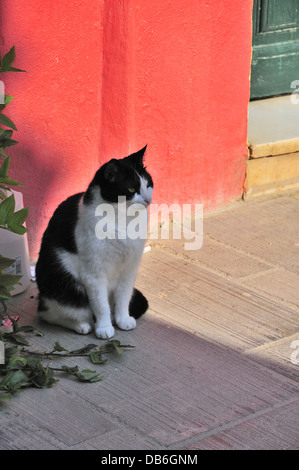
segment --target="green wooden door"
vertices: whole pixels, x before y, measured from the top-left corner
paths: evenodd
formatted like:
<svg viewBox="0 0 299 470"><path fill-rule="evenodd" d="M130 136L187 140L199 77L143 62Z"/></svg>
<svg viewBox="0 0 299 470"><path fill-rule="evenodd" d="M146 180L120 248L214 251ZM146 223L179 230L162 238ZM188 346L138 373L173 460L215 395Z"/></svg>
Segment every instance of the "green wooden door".
<svg viewBox="0 0 299 470"><path fill-rule="evenodd" d="M299 80L299 0L254 0L253 11L253 29L251 79L251 99L261 98L294 92L291 85L294 80Z"/></svg>

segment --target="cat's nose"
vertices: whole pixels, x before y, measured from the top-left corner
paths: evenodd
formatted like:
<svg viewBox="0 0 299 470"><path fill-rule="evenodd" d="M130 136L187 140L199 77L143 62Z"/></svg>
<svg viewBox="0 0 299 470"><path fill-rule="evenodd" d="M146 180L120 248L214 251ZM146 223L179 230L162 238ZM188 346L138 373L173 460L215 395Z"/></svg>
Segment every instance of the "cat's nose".
<svg viewBox="0 0 299 470"><path fill-rule="evenodd" d="M150 205L151 201L151 199L149 198L144 198L144 203L145 201L146 205Z"/></svg>

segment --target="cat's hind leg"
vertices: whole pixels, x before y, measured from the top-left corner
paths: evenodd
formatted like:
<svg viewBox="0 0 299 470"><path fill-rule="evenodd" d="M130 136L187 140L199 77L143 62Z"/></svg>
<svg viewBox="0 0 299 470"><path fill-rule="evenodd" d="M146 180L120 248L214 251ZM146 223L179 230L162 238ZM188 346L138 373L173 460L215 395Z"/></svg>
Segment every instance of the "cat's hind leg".
<svg viewBox="0 0 299 470"><path fill-rule="evenodd" d="M80 334L87 334L93 329L92 312L88 307L76 307L63 305L55 300L41 297L39 300L39 305L38 309L39 317L48 323L58 325L75 331Z"/></svg>

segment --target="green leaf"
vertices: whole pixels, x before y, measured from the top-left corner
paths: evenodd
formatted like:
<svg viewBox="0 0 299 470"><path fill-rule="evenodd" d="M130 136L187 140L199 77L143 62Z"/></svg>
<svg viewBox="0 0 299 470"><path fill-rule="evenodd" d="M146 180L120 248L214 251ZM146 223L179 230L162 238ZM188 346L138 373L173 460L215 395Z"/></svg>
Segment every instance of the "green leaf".
<svg viewBox="0 0 299 470"><path fill-rule="evenodd" d="M8 222L9 226L11 224L21 225L24 223L28 216L29 212L29 208L27 207L25 208L23 208L18 211L13 213L13 215L9 218Z"/></svg>
<svg viewBox="0 0 299 470"><path fill-rule="evenodd" d="M106 359L103 359L100 353L101 352L90 352L88 356L93 364L102 364L106 362Z"/></svg>
<svg viewBox="0 0 299 470"><path fill-rule="evenodd" d="M73 366L73 367L62 365L62 370L73 375L74 375L78 372L79 372L78 366Z"/></svg>
<svg viewBox="0 0 299 470"><path fill-rule="evenodd" d="M12 324L13 328L13 333L16 333L20 331L20 328L18 323L18 319L13 318L12 316L8 315L8 317Z"/></svg>
<svg viewBox="0 0 299 470"><path fill-rule="evenodd" d="M0 141L7 139L11 139L12 135L13 135L13 131L12 130L0 128Z"/></svg>
<svg viewBox="0 0 299 470"><path fill-rule="evenodd" d="M6 367L8 371L9 370L20 370L25 368L27 364L27 360L26 359L19 356L15 356L10 359Z"/></svg>
<svg viewBox="0 0 299 470"><path fill-rule="evenodd" d="M7 155L4 160L1 166L0 171L0 177L5 178L7 177L7 174L9 169L10 163L10 159L9 155Z"/></svg>
<svg viewBox="0 0 299 470"><path fill-rule="evenodd" d="M23 184L9 177L3 178L4 177L0 177L0 187L2 187L2 189L7 189L2 186L3 185L18 186L24 186Z"/></svg>
<svg viewBox="0 0 299 470"><path fill-rule="evenodd" d="M76 355L77 354L83 354L87 353L92 349L96 348L98 346L95 344L89 344L81 348L76 350L70 351L70 354Z"/></svg>
<svg viewBox="0 0 299 470"><path fill-rule="evenodd" d="M25 387L30 385L30 381L24 371L20 370L16 370L16 371L13 370L8 372L5 376L0 382L0 390L6 391L10 393L14 393L18 391L20 388Z"/></svg>
<svg viewBox="0 0 299 470"><path fill-rule="evenodd" d="M36 336L43 337L44 335L45 334L41 332L35 329L34 328L35 334Z"/></svg>
<svg viewBox="0 0 299 470"><path fill-rule="evenodd" d="M15 205L15 201L13 193L12 195L5 199L0 203L0 225L4 228L18 234L22 235L27 232L28 229L22 225L26 219L28 215L28 207L22 209L14 213Z"/></svg>
<svg viewBox="0 0 299 470"><path fill-rule="evenodd" d="M106 352L115 352L118 354L122 354L123 350L121 346L121 344L119 340L110 340L105 343L104 350Z"/></svg>
<svg viewBox="0 0 299 470"><path fill-rule="evenodd" d="M12 265L15 261L14 259L3 257L1 254L0 257L0 271L4 269L6 269Z"/></svg>
<svg viewBox="0 0 299 470"><path fill-rule="evenodd" d="M11 341L15 342L17 344L28 346L30 345L28 341L21 335L17 333L8 333L7 335L6 333L6 338Z"/></svg>
<svg viewBox="0 0 299 470"><path fill-rule="evenodd" d="M11 225L7 226L7 230L8 230L19 235L23 235L29 230L26 227L18 225L10 224Z"/></svg>
<svg viewBox="0 0 299 470"><path fill-rule="evenodd" d="M29 325L23 325L25 326L20 326L19 329L19 331L26 332L32 332L36 329L33 326Z"/></svg>
<svg viewBox="0 0 299 470"><path fill-rule="evenodd" d="M37 370L35 371L37 371L41 368L43 368L43 366L40 358L36 357L28 357L27 360L27 364L31 371Z"/></svg>
<svg viewBox="0 0 299 470"><path fill-rule="evenodd" d="M5 347L5 359L7 363L10 359L11 358L19 353L20 349L18 347L14 346L10 347Z"/></svg>
<svg viewBox="0 0 299 470"><path fill-rule="evenodd" d="M0 285L6 287L8 290L13 288L15 284L19 282L22 277L23 276L11 274L2 274L1 272L0 277Z"/></svg>
<svg viewBox="0 0 299 470"><path fill-rule="evenodd" d="M0 207L0 224L2 225L6 225L8 220L12 213L14 213L15 205L15 199L13 194L1 202Z"/></svg>
<svg viewBox="0 0 299 470"><path fill-rule="evenodd" d="M48 366L45 368L40 359L36 358L30 358L28 361L28 365L30 368L29 377L33 385L39 388L49 388L58 381L54 377L54 371Z"/></svg>
<svg viewBox="0 0 299 470"><path fill-rule="evenodd" d="M12 65L15 59L15 46L12 46L8 53L5 54L2 59L2 66L7 67Z"/></svg>
<svg viewBox="0 0 299 470"><path fill-rule="evenodd" d="M7 195L1 190L0 191L0 199L4 200L5 198L6 200Z"/></svg>
<svg viewBox="0 0 299 470"><path fill-rule="evenodd" d="M20 72L24 72L26 71L13 67L12 65L15 59L15 46L12 46L12 47L8 53L3 56L1 65L0 70L0 72L16 71Z"/></svg>
<svg viewBox="0 0 299 470"><path fill-rule="evenodd" d="M84 382L88 382L92 383L100 381L103 379L103 376L95 371L89 370L90 369L85 369L81 371L79 371L77 366L74 367L62 366L62 370L76 377L81 381Z"/></svg>
<svg viewBox="0 0 299 470"><path fill-rule="evenodd" d="M10 337L18 344L29 346L30 345L29 343L23 336L16 333L17 334L14 334Z"/></svg>
<svg viewBox="0 0 299 470"><path fill-rule="evenodd" d="M5 287L1 285L0 286L0 299L10 300L8 299L12 298L12 295L10 294L10 290L9 290ZM3 305L3 302L1 302L3 307L5 307L4 308L6 312L6 308L5 305ZM1 277L0 279L0 285L1 283Z"/></svg>
<svg viewBox="0 0 299 470"><path fill-rule="evenodd" d="M0 113L0 124L4 125L4 126L8 127L17 131L17 127L16 126L11 119L4 115L5 114Z"/></svg>
<svg viewBox="0 0 299 470"><path fill-rule="evenodd" d="M4 66L2 65L0 69L0 72L25 72L27 71L11 66Z"/></svg>
<svg viewBox="0 0 299 470"><path fill-rule="evenodd" d="M4 148L15 145L19 142L12 139L1 139L0 137L0 147Z"/></svg>
<svg viewBox="0 0 299 470"><path fill-rule="evenodd" d="M4 103L2 104L0 104L0 111L1 111L12 101L14 97L9 95L3 95L5 96L4 101Z"/></svg>
<svg viewBox="0 0 299 470"><path fill-rule="evenodd" d="M92 383L97 382L103 380L103 376L95 371L90 370L88 369L84 369L76 375L79 379L80 381Z"/></svg>
<svg viewBox="0 0 299 470"><path fill-rule="evenodd" d="M59 342L55 342L55 344L53 350L50 352L60 352L65 351L69 352L69 351L60 345Z"/></svg>

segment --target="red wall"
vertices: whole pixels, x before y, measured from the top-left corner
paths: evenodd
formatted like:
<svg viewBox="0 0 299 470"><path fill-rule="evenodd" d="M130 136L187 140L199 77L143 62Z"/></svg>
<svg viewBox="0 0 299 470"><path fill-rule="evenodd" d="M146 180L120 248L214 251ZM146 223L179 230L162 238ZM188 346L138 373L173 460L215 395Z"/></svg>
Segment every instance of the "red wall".
<svg viewBox="0 0 299 470"><path fill-rule="evenodd" d="M17 123L19 145L13 149L13 175L25 183L24 195L25 203L31 208L28 223L32 258L37 255L41 235L49 218L57 204L68 195L84 190L99 165L113 156L123 156L148 144L147 165L154 177L155 187L154 196L155 202L202 202L207 211L241 196L245 175L247 116L251 51L251 16L252 0L232 0L228 2L216 0L75 0L13 0L2 0L0 5L2 45L0 52L4 53L15 43L17 53L16 66L27 70L27 74L2 74L7 93L16 97L6 112Z"/></svg>

